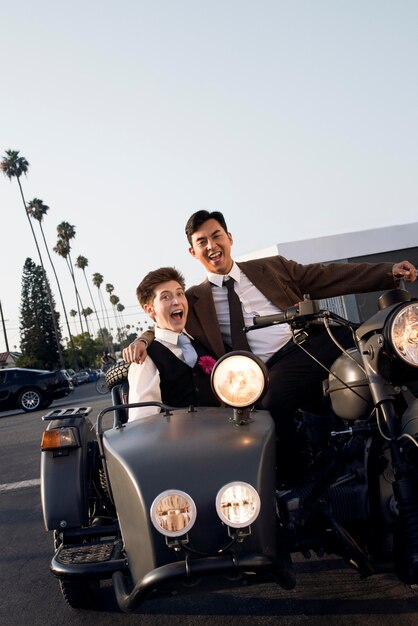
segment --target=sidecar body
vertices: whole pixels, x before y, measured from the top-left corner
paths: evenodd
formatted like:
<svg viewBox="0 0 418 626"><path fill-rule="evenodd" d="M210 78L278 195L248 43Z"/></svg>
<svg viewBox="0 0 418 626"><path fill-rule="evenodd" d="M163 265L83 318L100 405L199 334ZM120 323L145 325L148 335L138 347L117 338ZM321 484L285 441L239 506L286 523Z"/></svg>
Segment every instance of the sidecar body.
<svg viewBox="0 0 418 626"><path fill-rule="evenodd" d="M118 388L111 390L115 404L99 414L94 432L87 407L50 411L44 418L48 423L42 447L41 474L42 500L45 528L54 532L55 550L50 569L59 580L64 597L75 608L91 605L101 579L111 578L118 603L122 611L133 611L150 593L198 590L207 583L212 588L271 580L289 588L295 586L290 558L284 551L278 536L275 496L275 430L270 414L264 411L237 411L229 407L171 409L158 404L154 414L137 421L125 422L126 407L118 403Z"/></svg>

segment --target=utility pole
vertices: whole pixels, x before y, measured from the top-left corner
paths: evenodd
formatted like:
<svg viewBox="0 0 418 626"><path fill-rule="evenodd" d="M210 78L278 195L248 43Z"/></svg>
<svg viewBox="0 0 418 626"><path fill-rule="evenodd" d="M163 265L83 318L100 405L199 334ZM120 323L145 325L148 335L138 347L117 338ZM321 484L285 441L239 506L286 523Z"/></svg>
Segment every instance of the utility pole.
<svg viewBox="0 0 418 626"><path fill-rule="evenodd" d="M9 353L9 346L8 341L3 314L2 306L1 305L1 300L0 302L0 312L2 323L4 338L7 352Z"/></svg>

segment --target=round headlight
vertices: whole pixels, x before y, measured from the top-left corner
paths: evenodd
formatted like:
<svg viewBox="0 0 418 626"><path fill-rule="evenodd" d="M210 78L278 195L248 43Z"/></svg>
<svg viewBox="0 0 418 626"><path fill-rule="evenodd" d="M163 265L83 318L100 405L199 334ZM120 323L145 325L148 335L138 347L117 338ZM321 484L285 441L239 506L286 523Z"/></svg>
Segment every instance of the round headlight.
<svg viewBox="0 0 418 626"><path fill-rule="evenodd" d="M389 340L397 356L411 366L418 367L418 304L416 303L410 303L397 310L393 317L391 318L389 328Z"/></svg>
<svg viewBox="0 0 418 626"><path fill-rule="evenodd" d="M214 392L221 402L234 407L240 408L252 406L262 395L266 387L268 379L268 372L266 367L261 360L250 353L246 352L234 352L226 355L219 360L213 369L211 378L212 386Z"/></svg>
<svg viewBox="0 0 418 626"><path fill-rule="evenodd" d="M218 515L222 522L231 527L236 528L247 527L255 521L259 514L261 505L259 495L255 488L249 484L244 482L232 482L227 484L219 490L216 499L216 510Z"/></svg>
<svg viewBox="0 0 418 626"><path fill-rule="evenodd" d="M156 529L162 534L169 537L177 537L186 534L194 525L196 518L196 506L192 498L186 493L179 490L167 490L158 495L153 502L150 510L151 520Z"/></svg>

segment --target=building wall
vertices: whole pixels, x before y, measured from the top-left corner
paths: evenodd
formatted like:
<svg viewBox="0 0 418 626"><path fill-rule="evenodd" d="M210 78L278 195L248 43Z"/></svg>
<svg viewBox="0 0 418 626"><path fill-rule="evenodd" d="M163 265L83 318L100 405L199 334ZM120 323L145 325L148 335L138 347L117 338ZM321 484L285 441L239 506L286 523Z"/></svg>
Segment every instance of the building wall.
<svg viewBox="0 0 418 626"><path fill-rule="evenodd" d="M404 260L408 260L418 267L418 223L405 224L319 238L279 243L273 246L241 256L236 260L245 260L278 254L304 264L322 262L326 263L335 262L398 262ZM377 300L381 292L375 292L366 294L356 294L325 300L320 303L323 308L329 308L335 312L355 322L363 321L372 315L377 309ZM418 298L418 280L414 283L408 283L405 287L414 298Z"/></svg>

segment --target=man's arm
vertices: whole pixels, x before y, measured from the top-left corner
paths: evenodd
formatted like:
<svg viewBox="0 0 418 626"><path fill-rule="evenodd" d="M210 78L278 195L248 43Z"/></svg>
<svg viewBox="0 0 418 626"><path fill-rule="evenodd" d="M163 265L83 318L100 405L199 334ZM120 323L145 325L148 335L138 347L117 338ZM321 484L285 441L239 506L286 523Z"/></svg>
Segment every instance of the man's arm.
<svg viewBox="0 0 418 626"><path fill-rule="evenodd" d="M160 376L157 368L151 358L148 358L144 365L131 364L128 371L129 395L129 403L146 402L161 402ZM159 411L158 407L134 407L129 409L129 421L133 421L154 414Z"/></svg>

